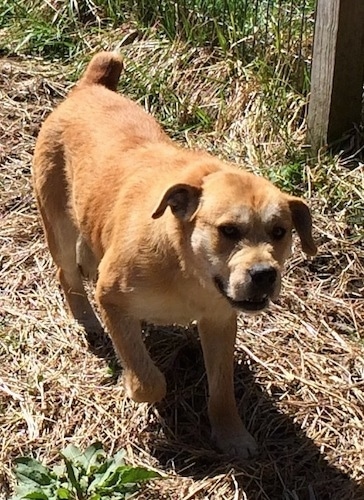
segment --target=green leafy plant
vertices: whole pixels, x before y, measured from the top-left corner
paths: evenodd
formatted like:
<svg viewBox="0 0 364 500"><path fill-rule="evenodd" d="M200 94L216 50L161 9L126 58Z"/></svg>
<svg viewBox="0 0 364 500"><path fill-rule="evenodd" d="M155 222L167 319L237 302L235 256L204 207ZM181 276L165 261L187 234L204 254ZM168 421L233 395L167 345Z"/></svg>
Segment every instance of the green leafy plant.
<svg viewBox="0 0 364 500"><path fill-rule="evenodd" d="M100 443L96 441L82 453L76 446L70 445L60 453L65 463L50 469L33 458L25 457L16 458L15 474L17 481L16 493L11 500L31 499L36 500L113 500L124 499L137 490L144 481L162 477L156 472L145 468L126 465L124 459L126 451L122 450L108 459Z"/></svg>

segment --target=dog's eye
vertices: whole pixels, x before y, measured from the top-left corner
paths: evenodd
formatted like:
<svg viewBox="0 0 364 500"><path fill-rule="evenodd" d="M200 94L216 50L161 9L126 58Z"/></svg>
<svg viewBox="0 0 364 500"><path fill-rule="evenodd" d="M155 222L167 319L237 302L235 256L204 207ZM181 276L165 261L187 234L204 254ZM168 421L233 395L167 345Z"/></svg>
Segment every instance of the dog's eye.
<svg viewBox="0 0 364 500"><path fill-rule="evenodd" d="M276 226L272 231L272 233L271 234L273 239L278 240L282 239L286 234L286 229L280 226Z"/></svg>
<svg viewBox="0 0 364 500"><path fill-rule="evenodd" d="M218 227L220 234L221 234L225 237L231 240L235 240L235 241L240 239L242 235L240 228L234 225L228 224L224 225L222 225Z"/></svg>

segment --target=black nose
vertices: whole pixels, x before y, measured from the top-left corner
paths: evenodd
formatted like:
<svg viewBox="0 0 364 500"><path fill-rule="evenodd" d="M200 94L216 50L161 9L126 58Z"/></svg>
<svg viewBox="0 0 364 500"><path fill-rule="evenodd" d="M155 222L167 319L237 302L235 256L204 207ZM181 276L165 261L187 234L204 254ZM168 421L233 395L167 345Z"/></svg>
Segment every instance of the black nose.
<svg viewBox="0 0 364 500"><path fill-rule="evenodd" d="M250 270L249 268L249 273L253 284L263 292L267 292L271 290L277 278L277 270L273 267L269 265L263 264L255 264Z"/></svg>

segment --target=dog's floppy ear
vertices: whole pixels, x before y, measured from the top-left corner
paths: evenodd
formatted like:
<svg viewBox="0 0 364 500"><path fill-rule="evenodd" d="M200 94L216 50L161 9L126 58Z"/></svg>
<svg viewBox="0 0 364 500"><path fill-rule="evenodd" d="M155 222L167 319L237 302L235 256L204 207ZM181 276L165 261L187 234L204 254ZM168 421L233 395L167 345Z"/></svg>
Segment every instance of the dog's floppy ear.
<svg viewBox="0 0 364 500"><path fill-rule="evenodd" d="M293 223L296 230L299 236L301 243L302 248L304 252L308 255L312 256L317 253L317 248L313 239L312 234L312 220L310 211L307 205L299 198L293 197L289 197L289 205L291 212Z"/></svg>
<svg viewBox="0 0 364 500"><path fill-rule="evenodd" d="M198 207L201 193L201 188L189 184L179 183L181 184L176 184L167 189L157 207L152 214L153 219L157 219L163 215L168 205L174 215L179 218L186 221L191 219Z"/></svg>

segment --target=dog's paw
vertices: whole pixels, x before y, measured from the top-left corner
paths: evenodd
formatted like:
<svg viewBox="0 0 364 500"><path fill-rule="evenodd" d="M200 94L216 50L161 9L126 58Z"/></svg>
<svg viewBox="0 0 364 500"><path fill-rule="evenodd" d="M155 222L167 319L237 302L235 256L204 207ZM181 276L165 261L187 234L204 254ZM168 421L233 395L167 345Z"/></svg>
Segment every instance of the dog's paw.
<svg viewBox="0 0 364 500"><path fill-rule="evenodd" d="M104 330L100 322L96 316L91 316L83 318L82 318L78 320L77 321L80 326L84 329L86 333L95 335L96 336L100 336L105 334Z"/></svg>
<svg viewBox="0 0 364 500"><path fill-rule="evenodd" d="M127 396L139 403L143 402L152 403L158 402L164 398L166 394L166 383L164 375L156 368L153 372L149 373L147 379L142 381L133 373L129 372L125 373L125 385Z"/></svg>
<svg viewBox="0 0 364 500"><path fill-rule="evenodd" d="M226 435L221 436L213 435L212 438L214 442L220 451L225 454L232 458L240 459L245 460L255 457L258 453L258 446L254 438L248 431L244 429L244 430L235 435Z"/></svg>

